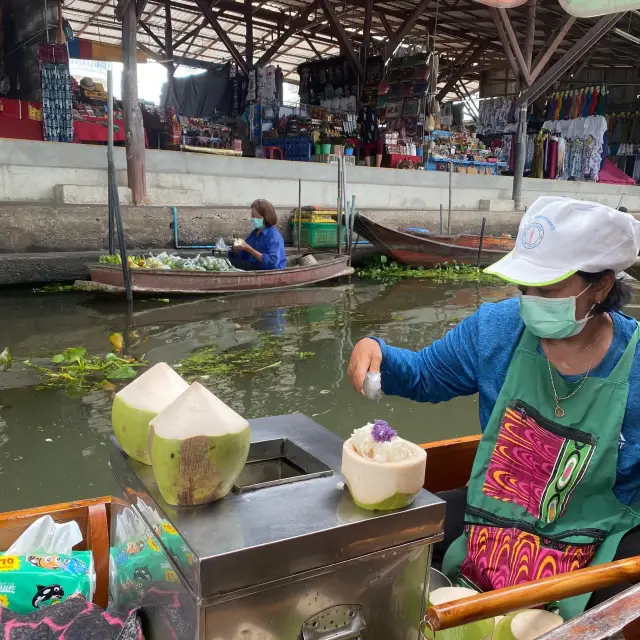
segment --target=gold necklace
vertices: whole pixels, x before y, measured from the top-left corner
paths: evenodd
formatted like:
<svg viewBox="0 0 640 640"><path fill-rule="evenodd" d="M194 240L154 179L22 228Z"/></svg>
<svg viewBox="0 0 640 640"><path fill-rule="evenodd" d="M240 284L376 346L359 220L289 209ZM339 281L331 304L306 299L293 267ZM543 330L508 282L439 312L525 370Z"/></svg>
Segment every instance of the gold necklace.
<svg viewBox="0 0 640 640"><path fill-rule="evenodd" d="M558 418L562 418L565 416L565 412L560 405L560 402L569 399L578 393L591 373L593 365L593 361L591 361L588 370L586 374L579 383L576 389L570 394L564 397L560 397L558 396L553 377L551 365L548 351L542 343L542 347L547 359L549 374L553 391L555 404L555 414ZM590 343L584 350L585 353L594 343ZM600 341L600 335L595 343L597 345Z"/></svg>

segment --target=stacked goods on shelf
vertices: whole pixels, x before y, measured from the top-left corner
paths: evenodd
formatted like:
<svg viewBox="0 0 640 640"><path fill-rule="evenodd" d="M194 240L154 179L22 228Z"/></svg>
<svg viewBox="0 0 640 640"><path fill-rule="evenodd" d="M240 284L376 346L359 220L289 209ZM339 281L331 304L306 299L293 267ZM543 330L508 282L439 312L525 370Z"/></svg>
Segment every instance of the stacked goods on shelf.
<svg viewBox="0 0 640 640"><path fill-rule="evenodd" d="M418 148L422 148L422 139L424 134L425 114L429 85L431 53L425 52L416 52L409 55L393 58L390 62L386 77L378 86L377 108L380 119L386 119L387 123L385 138L388 154L418 155Z"/></svg>

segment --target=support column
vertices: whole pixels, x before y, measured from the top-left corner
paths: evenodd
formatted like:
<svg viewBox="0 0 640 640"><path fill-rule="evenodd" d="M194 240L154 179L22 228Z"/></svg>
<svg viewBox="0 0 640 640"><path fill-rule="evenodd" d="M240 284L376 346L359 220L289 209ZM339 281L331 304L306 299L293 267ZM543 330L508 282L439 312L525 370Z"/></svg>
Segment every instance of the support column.
<svg viewBox="0 0 640 640"><path fill-rule="evenodd" d="M527 135L527 116L528 106L526 102L519 106L518 121L518 127L516 135L516 155L514 171L512 199L514 200L514 205L516 210L520 209L522 205L523 179L526 155Z"/></svg>
<svg viewBox="0 0 640 640"><path fill-rule="evenodd" d="M248 69L252 69L253 67L254 48L253 27L253 17L252 0L244 0L245 12L245 21L246 39L245 56Z"/></svg>
<svg viewBox="0 0 640 640"><path fill-rule="evenodd" d="M171 7L170 0L165 0L165 50L166 56L169 62L167 69L168 69L168 80L170 84L172 81L176 66L173 59L174 57L173 34L172 24Z"/></svg>
<svg viewBox="0 0 640 640"><path fill-rule="evenodd" d="M126 135L126 149L128 184L131 190L134 204L139 205L144 204L147 196L145 168L145 144L143 122L138 100L137 77L137 25L136 2L128 2L123 15L122 30L123 81L123 101Z"/></svg>
<svg viewBox="0 0 640 640"><path fill-rule="evenodd" d="M524 172L527 148L527 121L528 103L525 101L519 105L518 122L518 126L516 136L516 153L514 173L512 197L515 209L519 211L522 207L522 197ZM527 29L524 47L524 55L522 56L526 73L521 84L530 84L531 70L535 33L535 28L536 8L537 0L529 0L527 11Z"/></svg>

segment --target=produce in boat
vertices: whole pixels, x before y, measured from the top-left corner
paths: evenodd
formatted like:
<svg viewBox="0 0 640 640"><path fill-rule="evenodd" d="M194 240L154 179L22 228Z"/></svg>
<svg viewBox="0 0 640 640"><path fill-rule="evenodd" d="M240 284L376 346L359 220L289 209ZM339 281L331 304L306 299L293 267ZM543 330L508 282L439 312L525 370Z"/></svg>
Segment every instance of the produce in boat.
<svg viewBox="0 0 640 640"><path fill-rule="evenodd" d="M557 628L563 625L563 619L557 614L544 610L539 610L528 610L512 613L502 618L497 624L493 636L493 640L535 640L552 630Z"/></svg>
<svg viewBox="0 0 640 640"><path fill-rule="evenodd" d="M352 437L343 444L342 473L354 501L359 507L369 510L390 510L405 507L411 503L423 486L426 466L426 452L421 447L398 437L396 431L384 420L377 420L353 432Z"/></svg>
<svg viewBox="0 0 640 640"><path fill-rule="evenodd" d="M147 465L151 465L148 447L149 422L188 389L188 384L167 363L158 363L116 394L112 408L112 426L118 443L128 456Z"/></svg>
<svg viewBox="0 0 640 640"><path fill-rule="evenodd" d="M463 625L450 629L434 632L427 628L423 629L423 635L428 640L486 640L490 638L495 626L495 618L488 619ZM478 595L476 591L468 588L458 587L444 587L430 592L428 596L428 606L436 606ZM495 633L492 639L497 640Z"/></svg>
<svg viewBox="0 0 640 640"><path fill-rule="evenodd" d="M199 383L194 382L187 390L152 420L149 426L149 436L151 459L156 482L165 502L177 506L193 506L214 502L226 496L243 469L247 459L250 442L250 431L248 422Z"/></svg>
<svg viewBox="0 0 640 640"><path fill-rule="evenodd" d="M187 258L183 258L176 254L170 254L163 252L156 256L152 254L148 256L129 256L127 260L129 265L133 269L150 269L173 270L195 271L204 272L217 272L240 271L234 267L226 257L210 256L198 256ZM116 253L115 255L101 255L97 261L101 264L121 264L121 257Z"/></svg>

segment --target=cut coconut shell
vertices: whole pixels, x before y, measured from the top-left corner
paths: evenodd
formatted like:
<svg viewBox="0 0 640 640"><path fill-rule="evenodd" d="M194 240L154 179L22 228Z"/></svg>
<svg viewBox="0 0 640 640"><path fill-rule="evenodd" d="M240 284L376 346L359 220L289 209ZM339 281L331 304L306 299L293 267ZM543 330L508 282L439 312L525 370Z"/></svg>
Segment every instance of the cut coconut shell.
<svg viewBox="0 0 640 640"><path fill-rule="evenodd" d="M155 365L116 394L112 407L112 427L119 445L128 456L147 465L151 464L148 447L148 434L150 421L190 387L168 364L163 362Z"/></svg>
<svg viewBox="0 0 640 640"><path fill-rule="evenodd" d="M533 610L526 610L512 613L502 618L497 625L493 636L493 640L535 640L552 630L562 626L564 622L562 618L557 614L544 610L537 609Z"/></svg>
<svg viewBox="0 0 640 640"><path fill-rule="evenodd" d="M150 423L149 438L153 470L160 493L167 503L177 506L193 506L211 503L225 497L242 471L247 459L250 442L249 423L199 383L195 382L189 388Z"/></svg>
<svg viewBox="0 0 640 640"><path fill-rule="evenodd" d="M486 640L490 638L495 626L495 618L489 619L463 625L450 629L438 631L434 633L428 629L423 630L424 637L428 640ZM443 587L429 593L428 598L428 606L436 606L478 595L477 592L471 589L462 587Z"/></svg>

